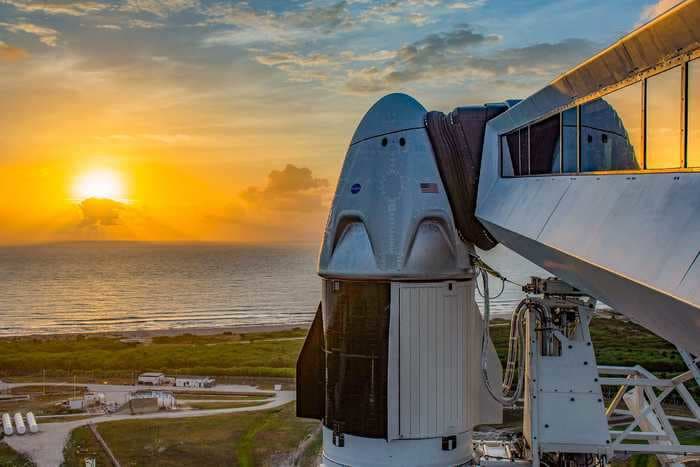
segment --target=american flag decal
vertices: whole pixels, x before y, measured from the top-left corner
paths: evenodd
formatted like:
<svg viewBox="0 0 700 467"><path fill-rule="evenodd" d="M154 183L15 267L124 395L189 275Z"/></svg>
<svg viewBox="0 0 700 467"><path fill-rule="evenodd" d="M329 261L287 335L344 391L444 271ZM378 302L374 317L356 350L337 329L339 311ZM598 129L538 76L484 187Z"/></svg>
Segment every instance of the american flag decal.
<svg viewBox="0 0 700 467"><path fill-rule="evenodd" d="M438 193L438 187L436 183L420 183L421 192L424 193Z"/></svg>

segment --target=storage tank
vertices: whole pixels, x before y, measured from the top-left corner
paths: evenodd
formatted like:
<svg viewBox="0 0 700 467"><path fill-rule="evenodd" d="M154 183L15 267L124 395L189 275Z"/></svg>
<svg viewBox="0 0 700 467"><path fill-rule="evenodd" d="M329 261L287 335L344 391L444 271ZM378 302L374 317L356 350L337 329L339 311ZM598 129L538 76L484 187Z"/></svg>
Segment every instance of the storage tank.
<svg viewBox="0 0 700 467"><path fill-rule="evenodd" d="M6 436L10 436L14 433L12 424L10 416L7 412L2 415L2 420L3 432Z"/></svg>
<svg viewBox="0 0 700 467"><path fill-rule="evenodd" d="M38 424L34 415L31 411L26 414L27 422L28 426L31 433L36 433L39 431Z"/></svg>
<svg viewBox="0 0 700 467"><path fill-rule="evenodd" d="M15 425L16 429L18 435L22 435L26 433L26 427L23 419L21 413L17 412L14 416Z"/></svg>

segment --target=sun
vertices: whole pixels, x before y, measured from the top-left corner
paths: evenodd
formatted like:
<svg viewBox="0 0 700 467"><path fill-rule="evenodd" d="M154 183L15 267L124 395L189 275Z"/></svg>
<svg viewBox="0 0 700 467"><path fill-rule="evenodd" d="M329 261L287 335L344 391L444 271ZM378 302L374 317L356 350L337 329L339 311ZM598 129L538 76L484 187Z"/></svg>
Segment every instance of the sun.
<svg viewBox="0 0 700 467"><path fill-rule="evenodd" d="M74 198L82 200L90 198L103 198L121 201L125 197L123 178L118 172L110 169L99 169L87 172L80 175L75 179L72 190Z"/></svg>

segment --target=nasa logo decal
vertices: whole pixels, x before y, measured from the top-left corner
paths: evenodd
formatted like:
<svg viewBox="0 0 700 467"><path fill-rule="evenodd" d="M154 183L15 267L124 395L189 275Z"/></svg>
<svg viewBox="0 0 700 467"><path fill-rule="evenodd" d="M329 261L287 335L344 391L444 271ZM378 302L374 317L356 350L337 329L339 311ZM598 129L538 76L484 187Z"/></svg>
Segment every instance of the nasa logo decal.
<svg viewBox="0 0 700 467"><path fill-rule="evenodd" d="M356 194L360 192L361 190L361 185L358 183L356 183L351 186L351 192L352 194Z"/></svg>

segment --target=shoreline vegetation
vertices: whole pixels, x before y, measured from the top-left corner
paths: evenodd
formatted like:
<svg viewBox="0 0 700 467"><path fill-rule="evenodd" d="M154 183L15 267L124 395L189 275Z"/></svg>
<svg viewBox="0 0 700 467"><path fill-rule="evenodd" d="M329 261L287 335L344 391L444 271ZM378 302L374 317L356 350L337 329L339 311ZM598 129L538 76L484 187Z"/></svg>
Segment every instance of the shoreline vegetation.
<svg viewBox="0 0 700 467"><path fill-rule="evenodd" d="M267 332L255 330L248 332L221 331L217 334L171 333L140 339L118 335L103 335L0 338L0 378L6 382L43 381L57 381L89 383L132 383L140 372L157 371L172 375L204 375L216 377L219 383L230 382L227 378L253 377L294 379L296 359L307 332L305 328L296 328Z"/></svg>
<svg viewBox="0 0 700 467"><path fill-rule="evenodd" d="M273 324L202 327L168 328L136 330L106 331L77 332L55 333L33 333L18 335L0 335L0 341L20 339L37 339L41 340L66 339L81 337L117 337L123 339L146 340L156 337L175 336L186 334L201 336L228 334L235 334L268 333L282 331L288 331L296 329L308 329L310 323L306 325L294 324Z"/></svg>
<svg viewBox="0 0 700 467"><path fill-rule="evenodd" d="M240 328L143 331L78 335L0 337L0 378L6 382L43 381L57 381L89 383L132 383L139 373L150 371L163 372L170 375L185 374L216 376L218 383L239 383L242 378L264 378L293 380L295 376L296 360L307 332L307 327L281 326L256 326ZM591 329L598 364L629 366L638 364L660 376L685 371L685 366L673 345L635 324L623 319L596 317L592 320ZM504 361L507 350L508 326L506 320L496 319L491 322L491 335L500 359Z"/></svg>

